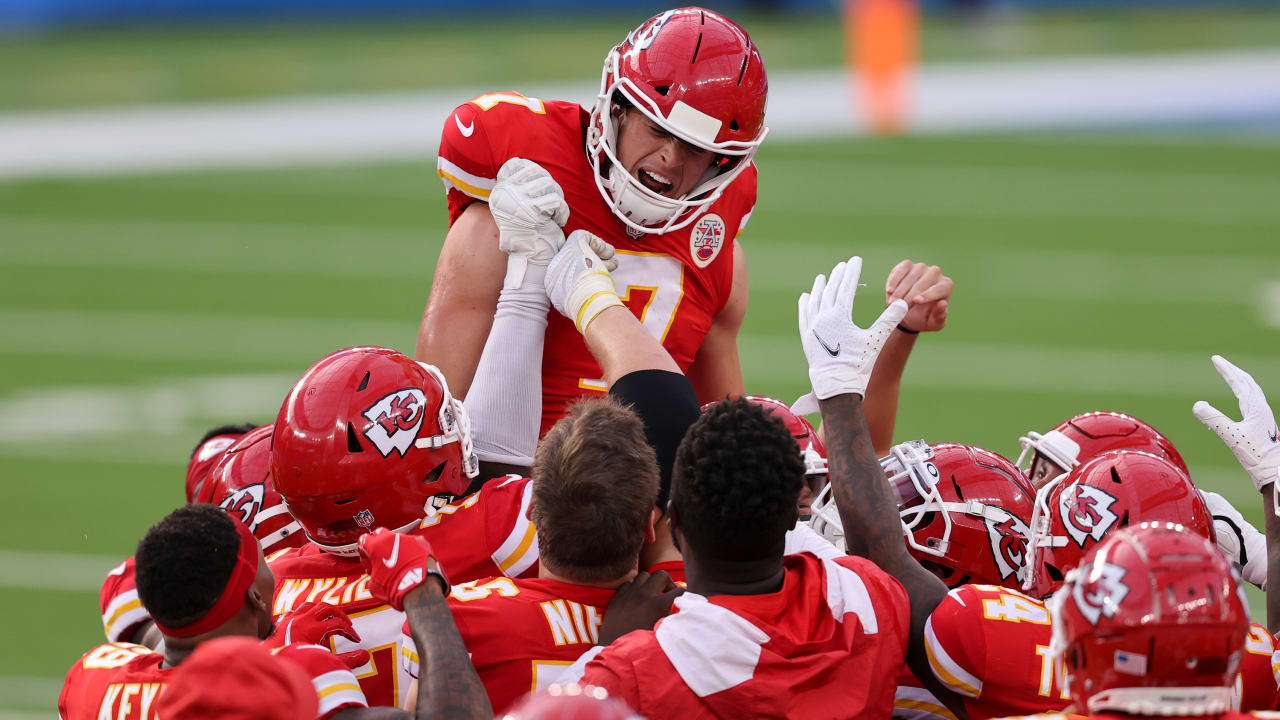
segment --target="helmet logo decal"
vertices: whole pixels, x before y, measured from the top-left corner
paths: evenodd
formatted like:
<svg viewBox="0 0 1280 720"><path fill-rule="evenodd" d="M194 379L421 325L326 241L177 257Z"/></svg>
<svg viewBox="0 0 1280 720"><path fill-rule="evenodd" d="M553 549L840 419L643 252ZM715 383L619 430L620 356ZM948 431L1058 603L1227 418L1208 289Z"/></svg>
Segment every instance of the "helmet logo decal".
<svg viewBox="0 0 1280 720"><path fill-rule="evenodd" d="M219 507L233 517L238 519L252 530L256 530L256 518L264 503L264 483L257 483L243 488L228 496L219 503Z"/></svg>
<svg viewBox="0 0 1280 720"><path fill-rule="evenodd" d="M223 452L235 442L237 438L224 437L212 439L200 447L196 459L197 462L205 462Z"/></svg>
<svg viewBox="0 0 1280 720"><path fill-rule="evenodd" d="M403 388L383 397L361 414L371 423L364 433L384 457L389 456L394 449L403 457L418 435L425 415L426 399L425 393L419 388Z"/></svg>
<svg viewBox="0 0 1280 720"><path fill-rule="evenodd" d="M724 221L718 214L708 214L698 220L694 226L690 236L690 250L692 258L698 268L705 268L716 258L724 243L726 234Z"/></svg>
<svg viewBox="0 0 1280 720"><path fill-rule="evenodd" d="M1123 581L1126 569L1106 562L1084 568L1085 574L1072 586L1071 595L1081 613L1091 624L1096 625L1101 617L1112 618L1118 609L1120 604L1130 591ZM1089 590L1084 589L1086 584L1090 586Z"/></svg>
<svg viewBox="0 0 1280 720"><path fill-rule="evenodd" d="M1060 514L1067 533L1077 545L1083 548L1087 539L1092 538L1095 542L1100 541L1105 534L1118 520L1117 514L1109 508L1117 501L1115 497L1096 487L1089 485L1076 484L1064 491L1060 497Z"/></svg>
<svg viewBox="0 0 1280 720"><path fill-rule="evenodd" d="M675 10L669 10L652 19L633 31L630 40L634 48L638 50L647 50L654 41L662 28L674 14Z"/></svg>
<svg viewBox="0 0 1280 720"><path fill-rule="evenodd" d="M369 510L364 509L354 516L353 517L356 524L362 527L368 528L374 523L374 515Z"/></svg>
<svg viewBox="0 0 1280 720"><path fill-rule="evenodd" d="M1017 573L1025 566L1027 558L1026 550L1030 531L1026 524L1015 516L1010 515L1006 520L1000 522L984 517L984 523L987 529L993 556L1002 581Z"/></svg>

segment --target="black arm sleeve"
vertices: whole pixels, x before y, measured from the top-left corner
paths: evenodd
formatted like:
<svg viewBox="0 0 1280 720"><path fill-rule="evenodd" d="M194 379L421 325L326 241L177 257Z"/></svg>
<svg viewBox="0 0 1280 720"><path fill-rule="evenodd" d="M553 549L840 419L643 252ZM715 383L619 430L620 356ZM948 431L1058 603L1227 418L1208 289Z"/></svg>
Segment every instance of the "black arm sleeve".
<svg viewBox="0 0 1280 720"><path fill-rule="evenodd" d="M670 489L672 468L678 447L688 429L700 416L700 407L692 385L683 374L663 370L649 369L632 372L618 379L609 390L610 395L633 408L643 422L648 440L655 451L659 465L661 482L656 506L665 513Z"/></svg>

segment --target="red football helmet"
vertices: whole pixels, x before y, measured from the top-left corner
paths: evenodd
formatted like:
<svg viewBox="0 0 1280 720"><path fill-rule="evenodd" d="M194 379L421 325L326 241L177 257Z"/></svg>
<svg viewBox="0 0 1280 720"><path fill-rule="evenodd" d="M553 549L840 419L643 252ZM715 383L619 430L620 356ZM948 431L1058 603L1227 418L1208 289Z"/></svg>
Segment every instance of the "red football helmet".
<svg viewBox="0 0 1280 720"><path fill-rule="evenodd" d="M1019 468L1035 477L1035 461L1049 460L1066 472L1104 452L1114 450L1138 450L1148 452L1167 459L1189 476L1187 466L1173 444L1153 427L1141 420L1126 414L1110 411L1098 411L1075 416L1042 435L1036 432L1029 432L1020 439L1022 450L1016 463Z"/></svg>
<svg viewBox="0 0 1280 720"><path fill-rule="evenodd" d="M393 350L376 347L354 347L330 354L311 367L285 398L274 427L271 470L276 487L312 542L333 553L353 555L359 536L378 526L402 531L419 521L436 495L455 496L464 493L479 467L472 444L470 423L461 403L452 397L441 371Z"/></svg>
<svg viewBox="0 0 1280 720"><path fill-rule="evenodd" d="M1077 566L1090 547L1097 546L1111 530L1143 522L1172 522L1213 542L1215 538L1212 517L1200 494L1186 474L1169 460L1146 452L1122 450L1105 452L1050 482L1038 492L1031 524L1031 558L1022 588L1036 597L1044 597L1056 590L1069 570Z"/></svg>
<svg viewBox="0 0 1280 720"><path fill-rule="evenodd" d="M759 51L743 29L720 14L698 7L687 7L663 12L640 25L606 55L598 99L588 121L587 150L598 188L615 215L636 232L661 233L687 226L720 197L726 187L748 166L768 132L764 124L768 80ZM667 132L690 144L716 154L711 166L691 191L680 198L668 198L644 186L622 167L617 155L618 120L623 103L634 107Z"/></svg>
<svg viewBox="0 0 1280 720"><path fill-rule="evenodd" d="M898 497L903 529L909 552L919 560L943 566L951 571L941 579L951 588L969 582L1017 587L1028 559L1029 521L1033 513L1034 491L1023 474L1006 458L983 448L955 443L927 444L919 441L897 445L881 463ZM828 486L814 505L814 528L841 547L844 539L838 514ZM839 527L839 538L833 537Z"/></svg>
<svg viewBox="0 0 1280 720"><path fill-rule="evenodd" d="M787 404L775 398L756 395L745 395L745 399L761 407L768 413L782 420L795 439L802 453L805 466L806 479L820 477L824 484L827 473L827 461L825 447L821 438L810 422L805 418L792 412ZM713 402L703 404L700 411L704 413L717 403Z"/></svg>
<svg viewBox="0 0 1280 720"><path fill-rule="evenodd" d="M259 540L264 554L305 544L306 538L299 523L290 515L280 495L275 489L270 472L272 426L268 425L253 430L225 451L222 458L209 474L208 479L202 486L194 501L216 504L245 524Z"/></svg>
<svg viewBox="0 0 1280 720"><path fill-rule="evenodd" d="M1210 542L1174 523L1146 523L1116 532L1085 556L1080 566L1069 573L1061 591L1049 603L1054 622L1052 649L1061 659L1067 687L1076 707L1086 713L1115 712L1137 715L1212 715L1230 710L1231 689L1240 668L1249 627L1248 603L1235 571Z"/></svg>
<svg viewBox="0 0 1280 720"><path fill-rule="evenodd" d="M194 502L210 471L222 457L224 452L246 434L253 426L226 426L213 431L217 434L205 438L193 453L188 465L185 482L185 496L188 503Z"/></svg>
<svg viewBox="0 0 1280 720"><path fill-rule="evenodd" d="M528 696L502 716L504 720L642 720L639 716L618 699L610 698L605 688L589 685L582 686L575 684L556 684Z"/></svg>

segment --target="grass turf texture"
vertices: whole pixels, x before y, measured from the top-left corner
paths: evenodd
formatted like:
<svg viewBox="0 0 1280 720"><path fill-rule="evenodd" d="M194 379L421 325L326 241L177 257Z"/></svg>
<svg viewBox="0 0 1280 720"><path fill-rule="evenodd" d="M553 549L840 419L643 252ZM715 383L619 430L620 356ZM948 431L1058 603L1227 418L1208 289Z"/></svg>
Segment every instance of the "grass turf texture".
<svg viewBox="0 0 1280 720"><path fill-rule="evenodd" d="M282 24L189 26L80 31L6 37L0 48L1 110L271 97L283 94L392 91L458 86L516 89L532 81L593 81L605 52L644 17L637 14L576 17L570 23L549 17L411 19L393 23ZM925 62L1114 53L1189 51L1229 48L1274 48L1280 33L1280 9L1145 9L1082 13L999 14L980 24L939 15L928 16L922 26L921 51ZM790 16L741 16L737 18L751 32L771 70L838 66L843 62L844 40L841 21L834 13Z"/></svg>
<svg viewBox="0 0 1280 720"><path fill-rule="evenodd" d="M1225 448L1189 414L1193 400L1207 399L1234 416L1236 404L1208 361L1220 352L1254 373L1280 408L1280 331L1265 324L1264 289L1280 275L1275 239L1280 226L1280 146L1090 137L969 136L767 146L760 152L761 201L743 240L751 271L751 305L741 339L748 389L792 400L805 389L805 365L795 334L795 297L820 273L854 252L867 259L857 317L868 322L882 306L880 290L890 265L906 256L939 263L958 283L949 326L943 334L922 336L907 372L896 437L968 441L1014 456L1017 436L1081 411L1104 408L1127 410L1154 423L1175 441L1203 486L1225 493L1253 521L1260 522L1257 496ZM410 351L446 225L441 190L429 163L0 183L0 318L6 328L0 355L0 465L11 515L2 550L83 555L105 569L130 552L145 528L180 502L184 463L195 439L214 423L270 420L293 378L325 352L351 344L382 343ZM55 685L76 656L101 639L94 594L100 577L82 572L79 591L27 589L53 580L17 576L10 566L0 596L24 652L0 657L0 676L44 676ZM45 556L51 577L67 564L64 555Z"/></svg>

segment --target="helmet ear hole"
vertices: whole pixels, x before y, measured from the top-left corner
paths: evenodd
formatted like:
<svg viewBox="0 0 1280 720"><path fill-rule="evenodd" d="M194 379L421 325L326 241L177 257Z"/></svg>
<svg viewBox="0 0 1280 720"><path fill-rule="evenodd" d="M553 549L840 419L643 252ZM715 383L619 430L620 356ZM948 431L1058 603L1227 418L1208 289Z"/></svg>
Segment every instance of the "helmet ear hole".
<svg viewBox="0 0 1280 720"><path fill-rule="evenodd" d="M660 95L665 96L668 94L670 88L666 85L654 86L655 91Z"/></svg>
<svg viewBox="0 0 1280 720"><path fill-rule="evenodd" d="M443 472L446 464L445 462L441 462L426 474L423 480L423 484L428 484L436 482Z"/></svg>
<svg viewBox="0 0 1280 720"><path fill-rule="evenodd" d="M368 371L366 371L356 391L360 392L366 389L367 386L370 379L371 373Z"/></svg>
<svg viewBox="0 0 1280 720"><path fill-rule="evenodd" d="M348 452L355 453L360 453L364 451L360 443L357 435L352 424L349 422L347 425L347 438Z"/></svg>

